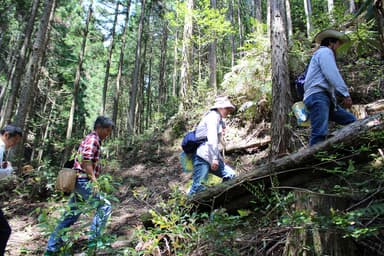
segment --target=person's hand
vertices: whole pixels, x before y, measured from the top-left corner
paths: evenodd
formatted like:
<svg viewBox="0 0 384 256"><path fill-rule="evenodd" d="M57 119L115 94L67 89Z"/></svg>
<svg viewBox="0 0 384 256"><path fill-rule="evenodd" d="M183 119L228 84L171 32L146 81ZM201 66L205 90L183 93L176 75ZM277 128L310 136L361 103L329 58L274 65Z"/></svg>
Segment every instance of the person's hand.
<svg viewBox="0 0 384 256"><path fill-rule="evenodd" d="M92 188L93 194L98 194L100 191L100 186L97 180L93 180L92 183Z"/></svg>
<svg viewBox="0 0 384 256"><path fill-rule="evenodd" d="M346 97L344 97L343 100L342 105L344 106L342 107L349 108L352 106L352 100L350 96Z"/></svg>
<svg viewBox="0 0 384 256"><path fill-rule="evenodd" d="M213 160L211 165L211 169L214 171L216 171L218 169L219 165L219 161L217 160Z"/></svg>
<svg viewBox="0 0 384 256"><path fill-rule="evenodd" d="M6 169L4 168L11 167L11 163L8 161L3 161L1 165L1 168Z"/></svg>

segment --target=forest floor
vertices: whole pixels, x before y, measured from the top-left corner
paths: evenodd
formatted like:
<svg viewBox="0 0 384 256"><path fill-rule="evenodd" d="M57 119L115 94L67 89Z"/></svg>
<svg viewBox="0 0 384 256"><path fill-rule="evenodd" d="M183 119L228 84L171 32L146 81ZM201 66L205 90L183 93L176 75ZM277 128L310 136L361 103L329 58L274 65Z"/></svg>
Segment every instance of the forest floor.
<svg viewBox="0 0 384 256"><path fill-rule="evenodd" d="M141 217L163 199L167 199L176 188L186 194L190 186L192 173L183 173L179 160L180 150L175 146L173 141L170 146L161 145L161 149L151 153L145 146L133 155L126 154L124 159L119 160L125 166L119 170L110 170L111 176L120 178L121 182L114 195L118 198L119 202L112 202L113 211L106 233L116 236L116 241L112 244L113 248L136 247L132 240L133 231L139 226L143 225ZM47 209L51 207L61 208L65 206L65 202L59 202L28 200L28 196L22 194L18 196L14 196L3 203L3 209L12 229L12 233L8 242L6 255L16 256L21 255L43 255L47 242L49 234L45 234L39 225L38 215L35 211L36 208L43 208ZM227 157L229 163L235 164L238 174L245 172L261 158L266 156L266 149L256 153L239 155L233 154ZM88 231L93 216L83 214L73 227L74 232L83 229L84 232ZM81 248L86 246L86 237L85 233L74 243L76 255L80 255ZM57 209L53 216L60 217Z"/></svg>
<svg viewBox="0 0 384 256"><path fill-rule="evenodd" d="M135 227L142 225L140 216L155 205L157 196L167 197L175 186L184 191L188 190L186 186L192 174L183 172L179 163L178 156L180 152L175 152L165 157L159 163L136 164L118 171L112 171L113 175L121 177L124 182L119 186L116 195L120 202L114 202L112 214L108 228L106 232L117 236L116 242L112 243L112 247L122 247L133 246L130 238ZM16 256L19 255L43 255L48 238L43 233L38 224L38 216L34 211L37 207L46 208L53 206L60 206L59 203L44 202L34 203L19 198L15 198L10 201L3 204L3 209L12 229L12 233L8 242L6 255ZM79 220L74 226L74 229L89 226L92 216L82 215ZM139 194L145 195L146 198L140 199L140 196L133 196L133 189ZM85 242L85 235L78 240L79 245Z"/></svg>

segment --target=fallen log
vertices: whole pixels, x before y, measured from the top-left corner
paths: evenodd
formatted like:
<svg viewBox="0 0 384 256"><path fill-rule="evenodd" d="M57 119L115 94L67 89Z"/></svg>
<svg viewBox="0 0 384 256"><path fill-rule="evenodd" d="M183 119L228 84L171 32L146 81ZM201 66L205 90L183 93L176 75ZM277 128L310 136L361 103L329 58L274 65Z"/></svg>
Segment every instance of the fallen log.
<svg viewBox="0 0 384 256"><path fill-rule="evenodd" d="M323 142L311 147L301 149L299 151L256 167L254 171L241 175L234 179L209 188L206 190L197 194L189 200L200 209L205 210L212 210L218 207L225 207L228 211L250 207L251 201L258 200L252 192L255 187L262 187L267 190L271 185L273 181L277 179L280 186L295 186L304 184L311 180L331 175L323 169L327 163L320 161L317 154L320 152L328 152L328 154L335 152L342 151L337 145L360 147L370 139L366 136L368 132L384 130L384 113L380 113L362 120L359 120L345 127L334 133L334 136ZM342 159L344 161L360 156L352 154ZM328 164L332 164L331 160Z"/></svg>
<svg viewBox="0 0 384 256"><path fill-rule="evenodd" d="M226 153L230 153L234 151L250 149L251 148L258 148L263 147L267 145L271 142L271 138L269 135L262 138L257 138L251 141L247 142L239 143L235 145L230 145L226 146L225 151Z"/></svg>

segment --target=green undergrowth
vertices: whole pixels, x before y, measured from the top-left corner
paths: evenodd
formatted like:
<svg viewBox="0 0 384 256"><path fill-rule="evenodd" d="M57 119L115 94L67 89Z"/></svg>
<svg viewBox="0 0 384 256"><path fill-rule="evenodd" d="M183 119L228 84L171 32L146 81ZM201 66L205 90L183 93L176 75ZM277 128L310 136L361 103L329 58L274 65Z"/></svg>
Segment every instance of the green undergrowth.
<svg viewBox="0 0 384 256"><path fill-rule="evenodd" d="M253 197L249 209L239 209L234 212L228 212L224 209L217 209L210 212L196 212L193 206L184 194L175 189L168 199L160 202L149 211L145 225L137 227L134 234L131 247L120 249L119 253L126 255L154 255L158 253L162 255L251 255L260 255L264 253L273 251L279 255L283 251L285 239L292 230L320 230L332 232L336 231L344 238L353 239L357 244L367 238L379 237L384 223L384 209L383 168L384 156L379 148L383 141L383 132L369 133L364 139L365 143L357 147L341 145L336 145L328 152L320 152L317 156L318 161L312 168L327 172L332 175L323 179L313 181L306 187L288 188L280 187L278 179L272 178L273 186L268 188L262 184L244 184ZM341 200L345 206L337 205L323 209L299 207L301 201L312 200L312 198L329 198L333 200ZM297 191L303 192L305 196L298 199Z"/></svg>

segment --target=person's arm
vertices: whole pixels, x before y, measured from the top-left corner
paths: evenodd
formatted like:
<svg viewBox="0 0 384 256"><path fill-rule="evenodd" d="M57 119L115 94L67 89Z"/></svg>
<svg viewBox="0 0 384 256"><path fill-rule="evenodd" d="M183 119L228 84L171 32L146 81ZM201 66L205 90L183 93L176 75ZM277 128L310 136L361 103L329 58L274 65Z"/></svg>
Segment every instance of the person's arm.
<svg viewBox="0 0 384 256"><path fill-rule="evenodd" d="M10 162L6 161L3 162L3 156L5 152L5 146L0 146L0 179L2 179L8 176L12 173L13 169Z"/></svg>
<svg viewBox="0 0 384 256"><path fill-rule="evenodd" d="M220 121L220 117L218 115L211 113L212 116L209 117L207 121L207 142L212 161L211 165L211 169L213 170L217 170L219 162L219 152L218 145L219 141L218 132L218 126Z"/></svg>
<svg viewBox="0 0 384 256"><path fill-rule="evenodd" d="M348 88L342 77L336 64L335 58L333 53L330 49L329 51L323 51L321 56L320 57L320 65L322 72L329 83L334 86L337 92L338 92L345 98L350 96L348 89Z"/></svg>
<svg viewBox="0 0 384 256"><path fill-rule="evenodd" d="M87 175L89 179L93 182L95 182L97 180L95 175L94 168L95 167L94 163L90 160L83 160L82 162L82 166L83 170Z"/></svg>

